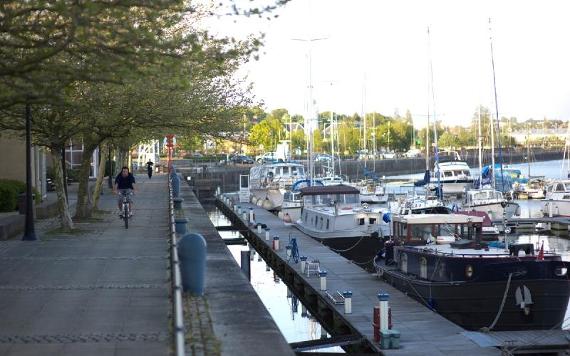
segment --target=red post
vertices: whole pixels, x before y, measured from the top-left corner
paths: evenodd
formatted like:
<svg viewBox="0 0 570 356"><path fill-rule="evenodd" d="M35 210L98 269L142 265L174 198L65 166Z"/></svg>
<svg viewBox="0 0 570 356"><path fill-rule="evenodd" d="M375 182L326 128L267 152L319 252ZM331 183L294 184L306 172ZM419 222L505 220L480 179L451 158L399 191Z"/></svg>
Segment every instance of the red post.
<svg viewBox="0 0 570 356"><path fill-rule="evenodd" d="M378 305L374 306L373 315L373 324L372 322L373 329L374 341L378 343L380 342L380 308Z"/></svg>
<svg viewBox="0 0 570 356"><path fill-rule="evenodd" d="M168 165L169 173L172 166L172 162L173 146L173 139L174 135L170 134L166 135L167 140L166 147L167 145L168 157Z"/></svg>

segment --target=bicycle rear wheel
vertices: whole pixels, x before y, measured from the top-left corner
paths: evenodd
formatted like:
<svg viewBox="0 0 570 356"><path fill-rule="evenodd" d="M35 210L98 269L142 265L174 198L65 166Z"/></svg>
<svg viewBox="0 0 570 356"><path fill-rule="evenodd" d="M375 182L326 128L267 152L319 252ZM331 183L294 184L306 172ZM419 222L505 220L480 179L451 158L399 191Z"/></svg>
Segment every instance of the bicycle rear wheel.
<svg viewBox="0 0 570 356"><path fill-rule="evenodd" d="M125 229L128 229L129 210L128 204L124 204L123 209L123 217L124 221Z"/></svg>

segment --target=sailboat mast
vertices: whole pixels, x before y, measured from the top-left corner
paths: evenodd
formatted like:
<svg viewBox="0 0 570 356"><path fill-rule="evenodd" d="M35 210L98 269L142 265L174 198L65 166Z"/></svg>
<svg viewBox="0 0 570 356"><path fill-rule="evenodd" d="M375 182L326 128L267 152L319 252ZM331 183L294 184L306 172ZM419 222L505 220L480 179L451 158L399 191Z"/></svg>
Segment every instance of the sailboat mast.
<svg viewBox="0 0 570 356"><path fill-rule="evenodd" d="M528 172L528 177L530 180L531 172L531 167L530 148L530 129L529 131L530 126L528 122L527 125L527 138L526 142L527 146L527 154Z"/></svg>
<svg viewBox="0 0 570 356"><path fill-rule="evenodd" d="M335 162L334 155L335 157L334 138L334 114L332 110L331 109L330 124L330 131L331 151L331 158L332 174L333 179L335 175Z"/></svg>
<svg viewBox="0 0 570 356"><path fill-rule="evenodd" d="M479 187L481 190L482 186L482 140L481 119L481 105L479 105L478 112L478 143L479 163L479 170L480 176Z"/></svg>
<svg viewBox="0 0 570 356"><path fill-rule="evenodd" d="M491 139L491 165L492 169L491 184L493 189L496 189L495 174L495 153L494 132L494 121L493 117L489 114L489 124Z"/></svg>
<svg viewBox="0 0 570 356"><path fill-rule="evenodd" d="M434 142L434 173L437 166L437 172L438 198L442 200L443 196L441 182L441 174L439 164L438 144L437 125L436 113L435 104L435 95L433 75L433 66L431 54L431 48L430 33L429 26L427 30L428 40L429 66L430 81L432 105L433 118ZM429 133L429 125L427 130Z"/></svg>
<svg viewBox="0 0 570 356"><path fill-rule="evenodd" d="M365 109L366 87L366 76L364 76L362 92L362 107L363 131L363 153L365 154L364 165L365 170L367 167L368 154L367 149L367 129L366 116Z"/></svg>
<svg viewBox="0 0 570 356"><path fill-rule="evenodd" d="M499 158L501 181L501 191L505 192L504 191L504 186L503 165L502 154L500 138L500 124L498 110L497 90L496 85L496 80L494 59L493 46L493 41L491 27L491 18L489 18L490 43L491 59L492 70L493 78L493 82L495 105L495 112L497 123L497 134L499 135L498 140Z"/></svg>

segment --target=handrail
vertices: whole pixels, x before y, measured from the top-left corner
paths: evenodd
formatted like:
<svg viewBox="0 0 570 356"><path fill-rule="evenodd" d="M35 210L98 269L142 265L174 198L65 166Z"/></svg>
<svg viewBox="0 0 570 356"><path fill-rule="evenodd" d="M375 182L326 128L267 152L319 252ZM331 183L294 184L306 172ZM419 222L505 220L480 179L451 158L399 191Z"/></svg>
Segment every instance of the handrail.
<svg viewBox="0 0 570 356"><path fill-rule="evenodd" d="M182 287L178 253L177 248L177 243L175 227L174 208L172 186L171 180L169 176L168 180L169 192L169 207L170 229L170 242L171 276L173 295L173 328L174 332L175 354L177 356L185 356L185 332L182 301Z"/></svg>

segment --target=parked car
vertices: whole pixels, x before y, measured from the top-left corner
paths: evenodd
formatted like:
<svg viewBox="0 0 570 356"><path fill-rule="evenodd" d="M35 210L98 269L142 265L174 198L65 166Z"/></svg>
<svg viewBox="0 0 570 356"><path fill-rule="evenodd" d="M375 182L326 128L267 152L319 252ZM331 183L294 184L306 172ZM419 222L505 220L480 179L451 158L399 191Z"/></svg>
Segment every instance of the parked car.
<svg viewBox="0 0 570 356"><path fill-rule="evenodd" d="M253 164L254 162L254 160L252 158L245 155L235 155L230 158L230 161L235 164Z"/></svg>
<svg viewBox="0 0 570 356"><path fill-rule="evenodd" d="M321 153L314 155L314 160L317 162L328 162L332 161L332 156L328 154Z"/></svg>
<svg viewBox="0 0 570 356"><path fill-rule="evenodd" d="M403 155L407 158L415 158L422 157L422 151L418 149L410 149Z"/></svg>
<svg viewBox="0 0 570 356"><path fill-rule="evenodd" d="M277 160L277 156L276 152L267 152L263 154L258 156L257 155L255 161L263 163L276 161Z"/></svg>

